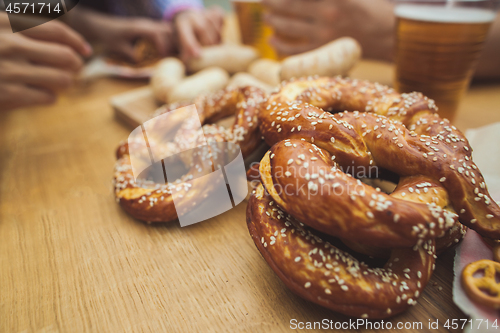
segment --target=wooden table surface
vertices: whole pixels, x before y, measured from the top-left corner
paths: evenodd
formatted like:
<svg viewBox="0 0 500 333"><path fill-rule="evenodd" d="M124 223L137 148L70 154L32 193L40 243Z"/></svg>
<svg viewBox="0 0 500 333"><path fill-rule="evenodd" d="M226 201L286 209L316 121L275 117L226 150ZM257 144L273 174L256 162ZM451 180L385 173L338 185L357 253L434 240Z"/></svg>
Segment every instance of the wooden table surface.
<svg viewBox="0 0 500 333"><path fill-rule="evenodd" d="M234 209L212 219L186 228L181 228L178 223L147 225L131 218L115 203L111 183L115 149L120 140L127 139L130 129L115 120L108 102L110 96L146 84L142 82L102 79L89 85L72 90L61 97L56 105L0 113L0 332L256 332L290 332L290 319L305 322L326 319L343 322L349 319L301 299L288 291L263 260L249 236L245 222L245 201ZM446 319L465 318L462 312L452 303L451 292L453 250L438 259L437 271L416 306L403 314L391 319L391 323L421 321L426 328L429 320L445 323ZM500 84L474 85L463 101L455 123L462 130L500 121ZM392 66L363 61L351 76L391 84Z"/></svg>

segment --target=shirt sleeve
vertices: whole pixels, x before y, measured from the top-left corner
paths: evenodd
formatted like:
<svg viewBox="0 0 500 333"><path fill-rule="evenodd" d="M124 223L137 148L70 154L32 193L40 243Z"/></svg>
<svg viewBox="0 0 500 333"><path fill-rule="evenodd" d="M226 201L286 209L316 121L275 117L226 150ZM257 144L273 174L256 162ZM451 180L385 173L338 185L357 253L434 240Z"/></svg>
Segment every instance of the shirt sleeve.
<svg viewBox="0 0 500 333"><path fill-rule="evenodd" d="M155 0L158 6L162 9L163 13L163 18L166 20L171 20L178 12L189 9L200 9L204 7L202 0Z"/></svg>

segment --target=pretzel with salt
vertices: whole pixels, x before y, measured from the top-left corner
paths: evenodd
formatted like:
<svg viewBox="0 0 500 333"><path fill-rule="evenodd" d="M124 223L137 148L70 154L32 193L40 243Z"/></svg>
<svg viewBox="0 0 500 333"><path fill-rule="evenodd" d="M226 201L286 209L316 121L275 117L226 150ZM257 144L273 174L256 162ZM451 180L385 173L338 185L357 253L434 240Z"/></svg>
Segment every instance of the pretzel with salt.
<svg viewBox="0 0 500 333"><path fill-rule="evenodd" d="M434 268L434 240L427 241L415 249L409 248L392 251L391 257L383 268L371 267L360 261L317 236L314 230L310 229L282 210L265 191L262 185L258 185L250 199L247 209L247 219L248 227L255 243L264 258L288 288L304 298L338 312L363 318L385 318L401 312L414 305L428 281Z"/></svg>
<svg viewBox="0 0 500 333"><path fill-rule="evenodd" d="M489 196L481 174L471 159L471 150L465 137L446 120L439 118L433 101L417 93L400 95L385 86L342 78L305 78L287 82L263 104L259 116L260 129L265 140L272 147L261 161L259 169L262 186L257 188L250 200L247 212L247 223L254 241L268 263L290 289L307 299L348 315L375 318L383 318L399 313L414 303L431 274L435 255L435 238L446 236L443 247L454 243L461 238L465 228L457 226L459 221L490 237L498 237L500 230L499 206ZM355 269L337 269L331 261L343 256L334 249L330 256L314 257L324 242L298 229L307 227L314 233L321 232L364 247L388 248L392 257L403 258L402 272L395 273L392 258L381 271L366 267L378 273L375 278L364 278L363 264L348 260ZM394 192L386 194L355 179L354 169L376 167L399 177L399 184ZM341 171L352 165L351 175ZM403 305L401 292L408 301ZM347 111L332 115L329 111ZM387 273L391 278L379 281ZM333 280L325 278L335 273ZM351 285L342 287L347 280Z"/></svg>
<svg viewBox="0 0 500 333"><path fill-rule="evenodd" d="M150 131L154 133L159 132L153 141L161 147L167 156L179 153L180 159L188 170L180 179L164 184L150 180L135 179L133 172L129 154L129 144L135 144L134 142L122 144L117 150L117 162L115 167L114 180L115 197L123 209L137 219L150 222L167 222L177 219L179 214L183 214L202 202L213 190L218 184L211 183L205 175L213 171L214 157L214 149L202 148L203 145L218 142L228 142L233 144L231 148L235 149L237 144L240 148L243 156L249 155L261 142L256 115L259 104L265 95L261 90L251 87L224 90L209 96L202 96L195 101L200 119L201 124L205 124L202 129L197 129L197 122L185 121L178 129L175 125L178 120L167 118L174 124L157 124L163 131ZM229 130L209 123L231 115L235 115L235 122ZM150 163L148 148L145 146L133 151L143 152L135 159L143 163ZM162 108L156 115L184 106L186 102ZM184 150L192 147L201 147L194 152L187 154ZM166 140L170 136L170 141Z"/></svg>
<svg viewBox="0 0 500 333"><path fill-rule="evenodd" d="M419 93L399 94L388 87L363 81L338 78L307 78L284 83L280 91L271 95L259 114L260 129L266 141L270 146L284 139L303 139L329 151L339 165L369 169L371 165L391 171L402 177L422 175L440 183L446 190L449 197L451 212L456 212L461 223L473 229L485 237L500 239L500 207L489 195L484 179L471 157L472 150L463 134L446 120L438 117L434 103ZM443 212L441 216L449 227L455 214ZM321 110L349 110L354 111L332 114ZM411 187L408 191L422 192L417 188ZM423 196L432 194L422 193Z"/></svg>

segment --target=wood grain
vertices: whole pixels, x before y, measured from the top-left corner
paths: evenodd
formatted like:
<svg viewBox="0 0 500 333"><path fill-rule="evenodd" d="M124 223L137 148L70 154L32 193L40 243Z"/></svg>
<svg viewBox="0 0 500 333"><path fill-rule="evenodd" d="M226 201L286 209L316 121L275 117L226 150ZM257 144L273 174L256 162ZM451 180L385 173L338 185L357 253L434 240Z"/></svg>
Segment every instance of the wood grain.
<svg viewBox="0 0 500 333"><path fill-rule="evenodd" d="M115 148L129 133L129 129L115 120L109 101L110 96L144 85L136 82L101 79L89 86L77 88L67 93L54 106L23 109L0 114L0 332L252 332L259 331L290 332L290 320L317 321L324 319L345 322L347 318L300 299L288 291L263 260L253 244L245 225L245 201L230 211L204 222L182 229L178 223L146 225L127 216L114 201L111 184ZM439 258L436 272L417 305L403 314L392 319L391 323L421 321L426 326L429 320L460 318L464 316L453 303L451 297L453 250ZM456 122L461 129L500 121L500 84L486 86L474 86L465 98ZM354 71L353 76L391 83L390 65L364 62ZM447 331L442 326L434 332Z"/></svg>

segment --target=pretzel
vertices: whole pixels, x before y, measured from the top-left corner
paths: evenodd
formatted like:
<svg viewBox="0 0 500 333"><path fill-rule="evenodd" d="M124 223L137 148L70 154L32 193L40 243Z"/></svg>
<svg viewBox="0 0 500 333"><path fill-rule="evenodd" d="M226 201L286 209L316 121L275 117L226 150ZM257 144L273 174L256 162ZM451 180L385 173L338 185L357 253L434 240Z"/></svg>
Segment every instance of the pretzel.
<svg viewBox="0 0 500 333"><path fill-rule="evenodd" d="M260 162L259 171L261 186L254 191L247 210L247 223L254 241L268 263L290 289L305 298L339 312L349 315L374 318L383 318L399 313L415 302L432 273L437 241L441 251L460 241L467 229L460 222L492 238L500 236L500 209L488 194L483 177L471 159L471 149L465 137L447 120L439 118L434 102L419 93L399 94L385 86L352 79L311 77L284 82L278 92L269 96L259 112L259 127L266 143L272 147ZM395 273L394 263L390 258L384 269L396 275L383 283L374 279L359 279L359 271L340 269L334 281L328 281L322 274L331 274L332 262L327 268L325 258L320 262L313 247L324 243L307 233L320 233L339 238L354 250L372 256L397 257L408 266L397 266L402 272ZM387 194L360 181L358 170L367 170L376 166L385 177L396 179L397 187ZM401 305L402 296L391 287L405 285L409 304ZM338 283L339 279L351 283L341 294ZM248 176L255 178L255 169Z"/></svg>
<svg viewBox="0 0 500 333"><path fill-rule="evenodd" d="M483 305L497 309L500 309L500 282L496 282L496 275L500 275L500 263L490 260L485 259L473 262L467 265L462 272L462 284L468 296L476 302ZM483 273L481 277L475 277L474 274L480 274Z"/></svg>
<svg viewBox="0 0 500 333"><path fill-rule="evenodd" d="M179 129L177 125L181 119L169 119L167 124L160 122L152 126L158 126L162 131L152 141L160 144L165 152L165 156L177 154L189 171L178 180L164 184L157 183L153 181L140 179L136 181L133 174L129 153L129 143L123 144L117 149L117 162L115 168L114 179L115 197L123 209L137 219L150 222L167 222L175 219L203 201L219 184L210 183L206 177L200 177L211 172L216 165L215 160L220 161L227 160L229 156L213 156L216 150L200 147L195 153L183 154L183 150L193 147L198 147L208 144L212 145L217 142L226 142L239 146L244 157L255 149L261 142L256 115L257 109L264 96L264 92L252 87L225 90L209 96L203 96L195 100L201 123L205 124L201 130L196 130L197 124L186 120ZM234 125L229 129L207 123L215 121L234 114L236 115ZM150 163L149 153L146 146L141 149L134 149L134 152L139 151L144 163ZM159 115L175 108L185 106L185 102L161 108L155 115ZM172 138L169 142L163 145L167 138Z"/></svg>
<svg viewBox="0 0 500 333"><path fill-rule="evenodd" d="M390 259L383 268L372 268L317 236L314 231L309 229L282 210L265 191L262 185L258 185L248 204L247 213L247 224L255 244L267 262L285 284L291 290L306 299L338 312L364 318L383 318L400 313L414 304L430 278L434 264L434 241L430 240L415 248L392 250Z"/></svg>
<svg viewBox="0 0 500 333"><path fill-rule="evenodd" d="M285 82L278 93L271 95L259 115L260 128L266 142L270 146L284 139L303 139L328 151L339 165L368 168L376 166L404 176L422 175L440 183L448 193L451 207L458 215L460 222L484 236L496 239L500 238L500 207L489 195L484 179L471 157L472 150L463 134L446 120L438 117L434 103L419 93L399 94L388 87L363 81L338 78L308 78ZM456 218L450 213L441 213L447 215L433 218L431 222L440 217L445 219L448 228ZM333 115L322 110L353 110ZM401 213L400 220L409 216ZM421 211L421 217L428 214ZM361 113L354 110L366 111Z"/></svg>

